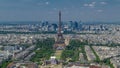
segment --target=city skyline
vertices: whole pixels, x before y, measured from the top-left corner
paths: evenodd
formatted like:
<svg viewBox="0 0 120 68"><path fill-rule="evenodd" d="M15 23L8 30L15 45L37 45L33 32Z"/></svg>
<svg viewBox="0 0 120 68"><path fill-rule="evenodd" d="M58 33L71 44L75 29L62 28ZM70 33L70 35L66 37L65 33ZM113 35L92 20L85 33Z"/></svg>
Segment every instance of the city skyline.
<svg viewBox="0 0 120 68"><path fill-rule="evenodd" d="M118 0L83 0L70 0L72 1L66 0L62 0L58 1L52 0L16 0L0 0L0 21L42 21L46 20L51 21L56 21L58 20L58 16L57 15L59 10L63 11L62 12L63 17L62 20L64 21L68 21L72 20L77 21L83 20L81 21L95 21L112 22L119 22L120 14L119 15L120 9L118 9L120 6L120 1Z"/></svg>

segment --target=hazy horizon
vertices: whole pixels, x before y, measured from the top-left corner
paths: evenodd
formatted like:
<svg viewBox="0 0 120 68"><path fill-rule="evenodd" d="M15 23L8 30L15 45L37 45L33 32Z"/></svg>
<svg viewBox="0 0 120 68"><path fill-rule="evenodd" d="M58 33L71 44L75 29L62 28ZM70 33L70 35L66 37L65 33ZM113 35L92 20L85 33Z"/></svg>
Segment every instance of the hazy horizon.
<svg viewBox="0 0 120 68"><path fill-rule="evenodd" d="M48 22L46 21L5 21L1 22L0 20L0 24L39 24L44 22ZM88 21L89 22L78 21L74 21L72 22L76 22L84 24L120 24L120 22L99 22L101 21L95 22L96 21L92 22ZM48 20L49 24L56 23L56 24L60 21L49 21ZM63 24L70 23L70 21L62 21Z"/></svg>

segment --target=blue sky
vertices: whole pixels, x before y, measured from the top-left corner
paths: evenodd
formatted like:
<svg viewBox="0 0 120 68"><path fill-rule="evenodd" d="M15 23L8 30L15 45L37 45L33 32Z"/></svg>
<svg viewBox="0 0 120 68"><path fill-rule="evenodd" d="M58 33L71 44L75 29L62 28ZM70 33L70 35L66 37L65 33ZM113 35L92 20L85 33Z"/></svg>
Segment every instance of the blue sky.
<svg viewBox="0 0 120 68"><path fill-rule="evenodd" d="M0 0L0 21L40 21L44 20L53 21L57 21L58 19L58 11L61 10L62 12L62 20L65 21L75 20L78 21L80 20L85 21L98 21L113 22L120 21L120 0Z"/></svg>

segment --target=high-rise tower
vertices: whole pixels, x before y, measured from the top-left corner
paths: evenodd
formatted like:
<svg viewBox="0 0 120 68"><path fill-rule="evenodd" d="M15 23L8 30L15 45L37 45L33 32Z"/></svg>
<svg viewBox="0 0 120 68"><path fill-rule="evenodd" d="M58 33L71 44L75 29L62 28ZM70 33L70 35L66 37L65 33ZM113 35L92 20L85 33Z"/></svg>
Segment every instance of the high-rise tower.
<svg viewBox="0 0 120 68"><path fill-rule="evenodd" d="M59 11L59 19L58 30L57 39L59 42L64 40L63 36L61 32L62 31L62 27L61 16L61 11Z"/></svg>
<svg viewBox="0 0 120 68"><path fill-rule="evenodd" d="M58 32L61 33L61 11L59 11L59 25Z"/></svg>
<svg viewBox="0 0 120 68"><path fill-rule="evenodd" d="M59 11L59 18L58 29L57 38L54 45L54 49L61 50L65 48L65 41L61 32L62 31L62 27L61 16L61 11Z"/></svg>

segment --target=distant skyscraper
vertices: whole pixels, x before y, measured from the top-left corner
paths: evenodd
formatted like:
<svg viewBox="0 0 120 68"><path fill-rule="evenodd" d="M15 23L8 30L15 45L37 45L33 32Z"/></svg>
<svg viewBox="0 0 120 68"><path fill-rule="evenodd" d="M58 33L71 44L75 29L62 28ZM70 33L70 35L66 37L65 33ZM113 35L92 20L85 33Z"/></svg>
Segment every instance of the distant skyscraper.
<svg viewBox="0 0 120 68"><path fill-rule="evenodd" d="M54 29L55 32L58 27L57 24L53 23L55 24L52 24L52 25Z"/></svg>
<svg viewBox="0 0 120 68"><path fill-rule="evenodd" d="M78 30L78 22L76 21L74 23L73 21L72 27L73 25L73 30Z"/></svg>
<svg viewBox="0 0 120 68"><path fill-rule="evenodd" d="M83 24L80 20L79 25L79 30L82 31L83 30L82 25L83 27Z"/></svg>
<svg viewBox="0 0 120 68"><path fill-rule="evenodd" d="M70 25L70 27L73 27L73 21L69 21Z"/></svg>

